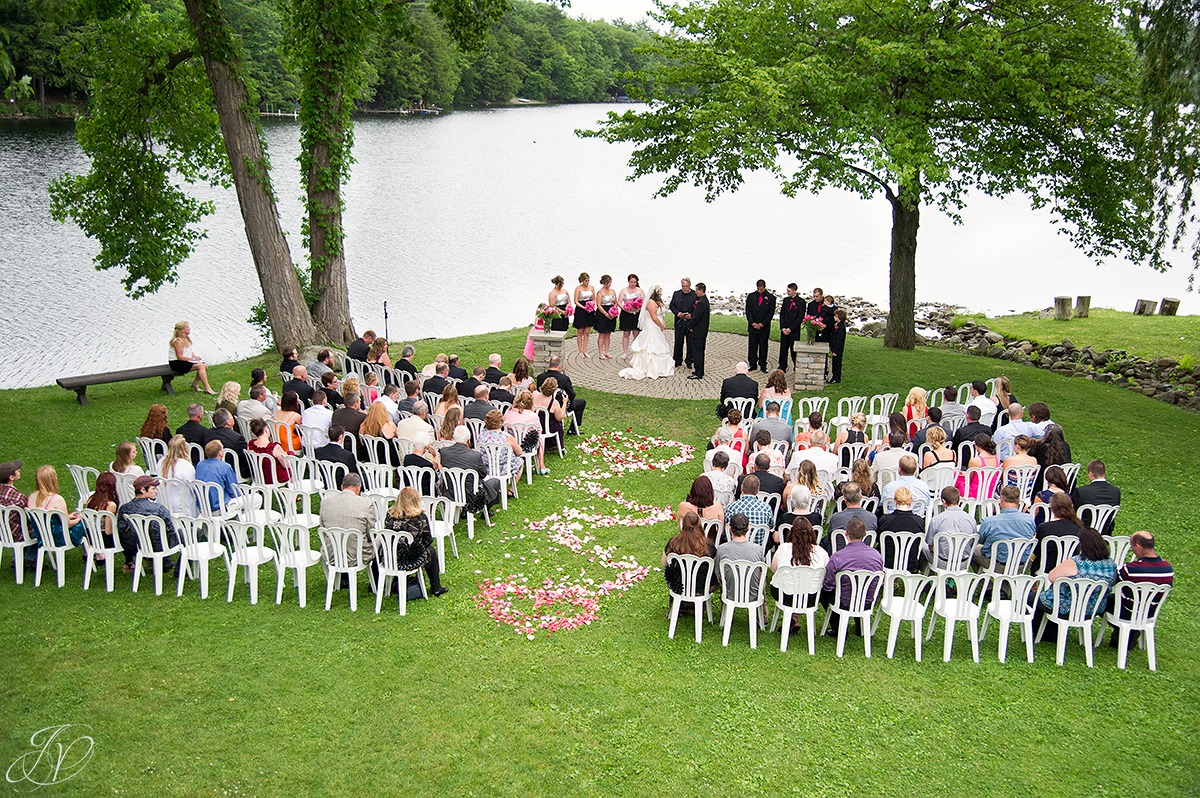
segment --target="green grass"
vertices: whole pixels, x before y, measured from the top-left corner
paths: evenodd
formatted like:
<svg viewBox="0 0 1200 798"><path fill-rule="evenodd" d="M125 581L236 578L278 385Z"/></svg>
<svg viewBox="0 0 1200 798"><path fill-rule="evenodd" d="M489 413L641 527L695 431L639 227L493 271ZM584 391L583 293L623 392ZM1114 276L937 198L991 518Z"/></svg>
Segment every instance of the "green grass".
<svg viewBox="0 0 1200 798"><path fill-rule="evenodd" d="M955 320L972 319L1007 337L1017 340L1025 339L1037 344L1056 344L1068 338L1078 347L1092 345L1096 350L1123 349L1134 355L1150 359L1166 356L1179 360L1189 356L1193 363L1200 363L1200 316L1135 316L1131 313L1107 309L1092 308L1087 318L1058 321L1038 318L1036 313L990 318L981 314L956 316Z"/></svg>
<svg viewBox="0 0 1200 798"><path fill-rule="evenodd" d="M469 541L460 527L460 559L449 563L447 597L376 616L366 601L351 615L344 592L323 612L324 580L312 570L306 610L298 609L293 588L275 607L273 574L263 576L261 603L250 607L243 585L231 605L223 601L224 572L215 568L211 597L133 594L120 576L116 593L81 592L82 565L72 556L65 589L13 585L8 564L0 575L0 633L8 674L0 691L0 764L7 768L35 731L57 723L88 723L97 748L89 766L53 794L209 795L354 794L548 795L771 794L828 796L929 794L1192 795L1199 793L1200 606L1189 579L1200 568L1195 491L1200 433L1191 414L1108 385L1065 378L1042 370L937 350L889 351L874 340L849 338L845 381L830 397L1008 374L1022 399L1047 401L1080 460L1101 456L1126 495L1120 530L1152 529L1180 576L1159 628L1159 672L1150 674L1140 653L1123 673L1106 646L1089 672L1076 643L1058 668L1051 646L1038 646L1036 663L1025 663L1015 634L1006 666L997 663L994 625L975 665L961 630L950 663L940 661L940 627L919 665L902 631L895 661L885 659L885 634L876 635L872 660L853 638L842 661L824 638L810 658L800 637L781 655L777 635L760 634L758 651L750 651L743 612L725 649L714 626L696 646L685 623L673 641L666 639L666 593L659 573L605 605L592 626L527 641L474 608L474 587L481 578L517 570L536 578L579 567L577 556L545 553L544 539L522 533L525 524L572 504L605 505L601 500L572 494L555 480L585 465L577 446L522 494L520 502ZM135 435L148 405L161 397L150 380L95 388L90 408L78 407L72 393L54 387L0 392L0 454L27 461L20 487L28 493L37 463L58 464L72 500L65 462L104 465L116 441ZM582 391L589 404L585 432L620 426L700 445L714 424L713 403L655 400ZM666 472L640 472L611 481L634 500L662 505L678 502L697 469L686 464ZM510 363L523 342L524 330L441 342L418 342L420 363L439 351L457 351L469 365L495 350ZM657 566L671 523L600 531L597 542ZM252 365L275 366L275 357L214 367L214 381L245 377ZM174 423L193 395L168 399ZM516 564L536 547L544 561Z"/></svg>

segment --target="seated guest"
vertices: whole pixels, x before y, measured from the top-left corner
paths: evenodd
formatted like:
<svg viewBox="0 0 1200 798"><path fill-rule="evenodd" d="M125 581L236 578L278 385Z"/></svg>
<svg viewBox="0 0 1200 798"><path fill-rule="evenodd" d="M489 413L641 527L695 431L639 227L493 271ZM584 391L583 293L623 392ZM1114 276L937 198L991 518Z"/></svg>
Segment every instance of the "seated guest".
<svg viewBox="0 0 1200 798"><path fill-rule="evenodd" d="M360 405L361 401L358 393L347 393L344 398L345 402L344 406L334 411L331 421L331 429L333 425L339 426L348 433L355 436L359 435L361 426L366 417L366 413L361 410ZM386 409L382 412L386 414Z"/></svg>
<svg viewBox="0 0 1200 798"><path fill-rule="evenodd" d="M733 494L737 488L737 482L725 471L729 464L729 454L718 451L713 454L710 463L704 474L709 480L715 494L720 493Z"/></svg>
<svg viewBox="0 0 1200 798"><path fill-rule="evenodd" d="M419 381L413 379L407 381L404 386L405 394L405 398L395 401L399 394L398 388L394 391L390 393L385 392L385 396L394 404L395 410L392 414L395 421L399 419L395 417L400 411L411 413L416 402L421 400L419 396L421 385Z"/></svg>
<svg viewBox="0 0 1200 798"><path fill-rule="evenodd" d="M433 437L431 431L421 431L413 440L413 451L405 455L402 465L406 467L415 467L432 468L436 471L441 469L441 463L437 450L432 448ZM433 485L422 485L421 490L422 495L433 496Z"/></svg>
<svg viewBox="0 0 1200 798"><path fill-rule="evenodd" d="M966 406L957 401L958 392L956 386L949 385L941 390L942 396L942 402L940 406L942 413L944 419L956 416L961 417L965 417L966 413Z"/></svg>
<svg viewBox="0 0 1200 798"><path fill-rule="evenodd" d="M1019 489L1014 486L1004 486L1000 492L1000 509L998 514L984 519L979 527L979 542L976 546L972 558L974 564L981 568L986 566L993 554L992 549L997 541L1023 538L1030 539L1035 537L1036 529L1031 517L1019 509L1021 498ZM996 564L1006 563L1007 555L1003 551L996 555Z"/></svg>
<svg viewBox="0 0 1200 798"><path fill-rule="evenodd" d="M528 391L522 391L515 399L508 411L504 412L504 424L525 427L531 427L536 431L540 430L540 421L537 415L533 410L533 395ZM533 442L537 449L538 474L544 474L549 473L544 464L544 447L538 434L537 440ZM530 450L530 442L524 439L520 441L524 450Z"/></svg>
<svg viewBox="0 0 1200 798"><path fill-rule="evenodd" d="M247 442L241 433L235 429L232 415L227 410L221 409L215 412L213 416L213 428L208 431L206 445L210 442L216 440L221 442L224 449L232 451L236 454L239 465L243 474L249 474L248 461L246 457Z"/></svg>
<svg viewBox="0 0 1200 798"><path fill-rule="evenodd" d="M1051 466L1062 465L1072 462L1071 451L1068 443L1064 439L1062 429L1056 424L1048 424L1041 439L1036 441L1033 450L1029 453L1034 456L1039 468L1036 484L1041 484L1046 469Z"/></svg>
<svg viewBox="0 0 1200 798"><path fill-rule="evenodd" d="M491 406L489 402L485 401L477 403L485 407L490 408L483 420L485 428L477 435L476 446L478 450L489 446L498 447L504 452L503 456L506 462L505 469L517 478L521 475L524 466L523 451L519 442L511 435L503 431L503 413ZM486 386L480 386L480 390L486 391Z"/></svg>
<svg viewBox="0 0 1200 798"><path fill-rule="evenodd" d="M923 515L932 497L932 491L929 485L916 476L917 468L916 458L912 454L907 453L899 459L899 474L898 478L890 482L881 489L882 503L894 498L895 491L901 487L908 488L915 511Z"/></svg>
<svg viewBox="0 0 1200 798"><path fill-rule="evenodd" d="M298 353L296 347L289 347L283 354L283 359L279 368L279 372L283 374L294 374L294 369L302 365L298 360Z"/></svg>
<svg viewBox="0 0 1200 798"><path fill-rule="evenodd" d="M421 373L426 377L433 377L437 373L439 365L446 365L446 376L449 377L448 370L448 356L444 353L439 353L435 356L434 361L422 368Z"/></svg>
<svg viewBox="0 0 1200 798"><path fill-rule="evenodd" d="M301 365L296 367L292 372L293 378L283 384L283 393L294 392L302 404L306 407L310 405L312 396L314 389L307 383L307 371L305 367Z"/></svg>
<svg viewBox="0 0 1200 798"><path fill-rule="evenodd" d="M549 358L547 370L536 377L535 384L542 385L549 378L554 378L557 382L558 388L566 394L567 400L566 408L567 412L574 415L578 426L582 424L583 414L586 408L586 400L577 397L571 379L561 370L561 358L556 355Z"/></svg>
<svg viewBox="0 0 1200 798"><path fill-rule="evenodd" d="M116 446L114 460L110 463L109 471L115 474L122 474L135 477L143 475L145 471L136 462L137 450L134 444L130 442L122 442Z"/></svg>
<svg viewBox="0 0 1200 798"><path fill-rule="evenodd" d="M315 360L306 366L309 375L320 380L326 374L336 374L334 367L334 362L332 350L325 348L318 352Z"/></svg>
<svg viewBox="0 0 1200 798"><path fill-rule="evenodd" d="M102 472L97 477L94 491L86 499L84 509L111 513L115 515L118 509L119 498L116 491L116 478L111 472ZM102 522L101 532L106 548L114 545L116 531L113 520L106 517ZM177 436L183 443L184 452L182 461L190 467L191 464L186 455L186 443L181 436ZM173 506L168 506L172 513L190 514L190 507L176 511ZM25 540L19 530L14 538L19 542ZM96 554L96 562L100 563L106 555ZM14 517L10 522L20 524ZM0 498L0 504L6 503Z"/></svg>
<svg viewBox="0 0 1200 798"><path fill-rule="evenodd" d="M403 371L411 377L415 378L418 372L418 370L412 360L415 355L415 348L411 345L407 344L402 347L400 360L396 364L397 369Z"/></svg>
<svg viewBox="0 0 1200 798"><path fill-rule="evenodd" d="M361 533L363 563L373 563L375 556L374 544L370 532L378 527L379 521L374 500L362 495L362 480L358 474L347 474L342 480L340 491L328 493L322 497L320 509L320 522L322 527L354 530ZM349 565L358 565L357 549L348 542ZM329 552L322 552L328 562L330 558Z"/></svg>
<svg viewBox="0 0 1200 798"><path fill-rule="evenodd" d="M1021 435L1014 438L1013 443L1014 453L1001 462L1001 468L1005 469L1030 465L1037 466L1037 461L1030 453L1034 447L1035 441L1028 437Z"/></svg>
<svg viewBox="0 0 1200 798"><path fill-rule="evenodd" d="M886 513L879 519L878 530L881 534L880 541L884 532L909 532L923 535L926 531L923 514L919 516L913 512L913 495L907 487L898 487L894 494L895 509L891 512ZM908 562L897 562L897 553L890 540L881 546L885 567L917 573L921 569L920 556L920 547L915 545L910 550Z"/></svg>
<svg viewBox="0 0 1200 798"><path fill-rule="evenodd" d="M490 400L493 402L505 402L511 405L515 400L515 395L512 390L512 379L507 375L502 375L499 381L497 388L493 388L490 392Z"/></svg>
<svg viewBox="0 0 1200 798"><path fill-rule="evenodd" d="M943 469L958 470L956 453L946 446L946 433L939 427L923 430L927 432L927 441L930 448L924 453L922 468L922 472L936 468Z"/></svg>
<svg viewBox="0 0 1200 798"><path fill-rule="evenodd" d="M925 531L925 541L921 548L927 563L933 560L932 551L935 537L940 533L952 533L975 534L978 529L973 518L960 507L961 493L955 486L948 486L942 490L940 495L943 511L932 516ZM944 562L949 553L942 547L938 552L938 557Z"/></svg>
<svg viewBox="0 0 1200 798"><path fill-rule="evenodd" d="M514 364L511 377L514 390L530 389L531 390L536 387L532 376L530 372L529 361L523 357L518 357Z"/></svg>
<svg viewBox="0 0 1200 798"><path fill-rule="evenodd" d="M221 390L219 391L217 401L214 409L225 409L232 414L236 414L238 405L240 401L240 384L235 381L227 381L222 386Z"/></svg>
<svg viewBox="0 0 1200 798"><path fill-rule="evenodd" d="M432 414L445 418L450 407L461 408L458 391L454 383L449 383L442 390L441 397Z"/></svg>
<svg viewBox="0 0 1200 798"><path fill-rule="evenodd" d="M812 462L817 471L822 471L832 476L841 465L839 456L827 450L828 438L823 430L817 430L811 433L808 448L796 450L787 468L788 474L795 474L804 461Z"/></svg>
<svg viewBox="0 0 1200 798"><path fill-rule="evenodd" d="M791 425L783 421L780 416L780 404L775 401L769 401L765 407L765 416L754 423L751 432L753 438L759 430L767 430L773 441L782 441L791 446L793 438L793 433Z"/></svg>
<svg viewBox="0 0 1200 798"><path fill-rule="evenodd" d="M398 422L400 409L398 404L399 390L397 386L389 384L384 389L375 401L371 403L368 407L378 404L384 407L386 413L391 421Z"/></svg>
<svg viewBox="0 0 1200 798"><path fill-rule="evenodd" d="M662 561L664 577L670 590L678 594L683 590L683 575L677 563L668 563L668 554L676 554L715 558L717 554L716 547L705 535L696 512L689 512L680 517L679 531L665 545ZM697 586L704 586L711 577L706 564L701 566L696 573ZM686 602L680 605L680 614L693 614L695 606Z"/></svg>
<svg viewBox="0 0 1200 798"><path fill-rule="evenodd" d="M864 543L866 529L861 520L855 518L850 520L846 528L847 545L831 555L825 567L825 575L819 602L828 609L836 598L836 586L839 579L844 580L842 597L843 601L842 608L847 608L851 593L847 587L848 577L838 577L841 571L861 570L881 572L885 569L882 557L877 551ZM841 616L835 613L829 616L830 631L836 636ZM872 588L867 591L867 603L873 606L878 590Z"/></svg>
<svg viewBox="0 0 1200 798"><path fill-rule="evenodd" d="M812 499L813 495L808 487L804 485L794 485L787 493L787 497L776 520L776 528L771 537L770 549L782 542L783 537L777 529L782 525L791 524L798 518L805 518L816 527L821 521L821 513L817 511L812 511Z"/></svg>
<svg viewBox="0 0 1200 798"><path fill-rule="evenodd" d="M367 330L357 339L348 346L346 356L351 359L361 361L365 361L368 354L370 345L374 342L376 336L374 330Z"/></svg>
<svg viewBox="0 0 1200 798"><path fill-rule="evenodd" d="M1049 424L1054 423L1051 419L1050 412L1047 404L1043 402L1035 402L1029 406L1030 423L1034 428L1034 434L1030 437L1039 437L1044 433L1045 429Z"/></svg>
<svg viewBox="0 0 1200 798"><path fill-rule="evenodd" d="M997 409L995 404L987 395L987 389L986 382L982 380L975 380L971 382L970 393L970 398L967 404L967 408L974 407L978 407L981 414L990 413L994 415Z"/></svg>
<svg viewBox="0 0 1200 798"><path fill-rule="evenodd" d="M757 544L749 541L748 535L750 519L744 514L738 513L729 517L727 521L728 532L730 539L716 549L716 563L718 580L722 580L722 573L721 566L723 562L733 560L761 561L763 557L763 548ZM752 592L758 588L757 574L755 574L751 586Z"/></svg>
<svg viewBox="0 0 1200 798"><path fill-rule="evenodd" d="M1071 493L1071 497L1076 508L1086 504L1109 506L1119 506L1121 501L1121 492L1118 487L1107 481L1106 474L1106 465L1102 460L1096 459L1089 462L1086 468L1088 479L1088 484L1076 487ZM1111 518L1102 533L1106 534L1112 534L1114 524Z"/></svg>
<svg viewBox="0 0 1200 798"><path fill-rule="evenodd" d="M776 550L771 560L771 569L774 573L782 566L810 566L824 569L829 561L829 554L818 545L818 535L813 526L805 516L798 514L787 532L786 538ZM781 598L779 588L773 584L770 593L777 602Z"/></svg>
<svg viewBox="0 0 1200 798"><path fill-rule="evenodd" d="M726 399L737 398L747 398L757 403L759 392L759 384L748 374L749 366L745 361L739 361L735 366L735 374L722 382L719 401L716 410L717 418L724 419L729 412L730 406L726 404Z"/></svg>
<svg viewBox="0 0 1200 798"><path fill-rule="evenodd" d="M785 459L783 452L772 446L772 440L767 430L760 430L753 438L753 450L746 453L744 465L748 468L758 454L766 454L770 459L770 471L781 478L784 474Z"/></svg>
<svg viewBox="0 0 1200 798"><path fill-rule="evenodd" d="M7 461L0 464L0 506L26 508L28 504L27 499L15 486L16 481L20 478L21 461ZM21 542L25 539L20 520L15 513L8 517L10 532L14 541ZM26 547L25 566L31 566L36 561L36 553L33 547ZM99 477L104 477L106 473L112 481L115 496L115 480L109 472L103 472Z"/></svg>
<svg viewBox="0 0 1200 798"><path fill-rule="evenodd" d="M488 366L485 372L485 381L494 384L499 384L502 377L507 376L505 372L501 370L501 355L492 353L489 357Z"/></svg>
<svg viewBox="0 0 1200 798"><path fill-rule="evenodd" d="M815 432L823 430L823 419L822 414L818 411L814 411L807 417L807 428L796 432L794 438L796 445L802 442L807 444L811 441L811 437Z"/></svg>
<svg viewBox="0 0 1200 798"><path fill-rule="evenodd" d="M274 413L264 404L267 391L264 385L256 385L250 388L248 399L240 401L236 407L235 416L249 421L254 420L271 421Z"/></svg>
<svg viewBox="0 0 1200 798"><path fill-rule="evenodd" d="M788 404L786 416L783 412L784 401L792 399L791 392L788 387L785 372L777 368L769 373L766 382L766 386L759 396L757 405L761 413L765 415L769 403L774 402L780 405L779 417L788 427L789 441L792 433L791 403Z"/></svg>
<svg viewBox="0 0 1200 798"><path fill-rule="evenodd" d="M360 392L363 399L364 406L371 404L378 400L384 392L380 387L378 378L373 371L364 375ZM398 397L398 391L396 396Z"/></svg>
<svg viewBox="0 0 1200 798"><path fill-rule="evenodd" d="M717 442L716 446L708 450L705 456L706 466L710 467L717 453L722 453L726 455L727 463L731 462L736 464L740 470L744 452L732 446L733 436L732 432L726 428L722 428L717 431L716 438Z"/></svg>
<svg viewBox="0 0 1200 798"><path fill-rule="evenodd" d="M1035 494L1033 504L1048 504L1054 494L1069 494L1069 483L1065 472L1059 465L1052 465L1047 468L1044 475L1044 489L1039 491Z"/></svg>
<svg viewBox="0 0 1200 798"><path fill-rule="evenodd" d="M416 435L421 432L433 432L433 427L429 418L428 407L424 401L419 401L414 404L412 415L400 421L395 427L396 437L414 440Z"/></svg>
<svg viewBox="0 0 1200 798"><path fill-rule="evenodd" d="M276 442L271 440L267 424L258 418L249 423L251 434L253 438L247 445L248 451L261 455L270 456L270 460L264 462L263 469L264 484L271 485L286 485L291 476L290 469L283 448Z"/></svg>
<svg viewBox="0 0 1200 798"><path fill-rule="evenodd" d="M158 471L160 477L190 483L195 479L195 468L191 461L186 440L182 435L176 435L169 442L166 455L160 463ZM192 502L187 487L173 486L168 492L166 504L172 513L180 515L190 515ZM164 486L163 491L169 490Z"/></svg>
<svg viewBox="0 0 1200 798"><path fill-rule="evenodd" d="M1083 523L1078 517L1069 496L1064 493L1057 493L1050 499L1050 519L1038 525L1035 534L1036 545L1031 559L1031 571L1035 573L1046 570L1046 564L1041 562L1041 551L1044 539L1050 536L1073 538L1077 538L1084 527ZM1056 547L1047 553L1054 563L1060 560L1061 556Z"/></svg>
<svg viewBox="0 0 1200 798"><path fill-rule="evenodd" d="M339 381L336 373L329 371L321 376L322 388L326 395L328 404L331 410L336 410L345 403L342 395L339 391Z"/></svg>
<svg viewBox="0 0 1200 798"><path fill-rule="evenodd" d="M558 387L557 380L553 377L549 377L541 386L539 390L531 394L534 410L541 409L547 411L549 431L555 435L555 447L561 447L564 442L564 437L563 421L566 416L566 410L556 398Z"/></svg>
<svg viewBox="0 0 1200 798"><path fill-rule="evenodd" d="M830 518L828 527L831 532L837 529L845 529L851 518L857 518L861 520L867 530L874 531L878 528L878 521L876 515L862 508L863 495L861 487L853 482L847 482L842 489L842 497L844 501L845 509L834 513Z"/></svg>
<svg viewBox="0 0 1200 798"><path fill-rule="evenodd" d="M60 492L57 470L52 466L44 465L37 469L35 478L36 490L28 496L28 507L46 510L57 510L67 516L66 521L69 529L63 530L60 517L52 518L50 533L53 545L64 546L69 536L71 545L79 546L85 535L85 528L78 512L70 512ZM42 537L43 533L38 524L31 524L30 529L33 538L38 541L39 549L48 545ZM141 475L134 481L135 487L138 480L147 478Z"/></svg>
<svg viewBox="0 0 1200 798"><path fill-rule="evenodd" d="M150 408L139 433L139 437L157 439L167 442L173 436L167 421L168 412L166 406L161 404L154 404Z"/></svg>
<svg viewBox="0 0 1200 798"><path fill-rule="evenodd" d="M251 392L255 386L262 385L266 391L263 401L272 415L276 411L278 404L278 397L275 396L266 385L266 374L264 369L260 368L254 368L251 373L251 382L250 386Z"/></svg>
<svg viewBox="0 0 1200 798"><path fill-rule="evenodd" d="M753 474L745 476L741 484L741 496L724 509L725 520L728 525L736 515L742 515L751 523L769 526L774 526L775 513L770 506L759 497L759 478Z"/></svg>
<svg viewBox="0 0 1200 798"><path fill-rule="evenodd" d="M994 441L988 433L979 433L974 440L976 454L968 460L968 469L985 468L998 468L1000 464ZM967 474L961 475L958 479L956 486L970 498L975 499L993 496L1001 473L997 471L989 478L984 479L974 474L970 475L970 484L967 484ZM981 480L988 484L980 484Z"/></svg>
<svg viewBox="0 0 1200 798"><path fill-rule="evenodd" d="M783 479L771 472L772 463L770 455L764 451L759 451L749 465L750 470L738 480L738 491L736 495L740 496L740 486L751 475L755 476L759 485L759 494L778 494L782 500L785 483Z"/></svg>
<svg viewBox="0 0 1200 798"><path fill-rule="evenodd" d="M463 414L460 406L455 405L449 408L447 413L442 419L438 429L438 439L442 441L447 441L452 440L455 428L463 424Z"/></svg>
<svg viewBox="0 0 1200 798"><path fill-rule="evenodd" d="M492 411L496 409L491 403L489 399L489 389L484 385L478 385L475 390L474 395L474 401L468 404L464 411L464 417L468 419L485 420L488 414Z"/></svg>
<svg viewBox="0 0 1200 798"><path fill-rule="evenodd" d="M422 387L423 393L435 393L440 395L449 383L448 376L448 364L442 362L438 362L435 368L435 375L426 379Z"/></svg>
<svg viewBox="0 0 1200 798"><path fill-rule="evenodd" d="M176 434L183 435L187 442L202 447L205 443L208 429L201 423L205 416L203 405L196 403L190 403L187 408L188 420L176 430ZM193 458L193 464L197 463L199 458Z"/></svg>
<svg viewBox="0 0 1200 798"><path fill-rule="evenodd" d="M257 509L261 506L261 497L252 495L240 495L236 488L237 482L233 469L223 458L225 449L219 439L214 439L205 445L205 459L195 467L197 481L216 485L207 490L211 510L215 513L221 513L222 501L226 510L237 512L249 507Z"/></svg>
<svg viewBox="0 0 1200 798"><path fill-rule="evenodd" d="M366 360L367 363L382 365L391 369L392 365L387 349L388 345L387 340L381 337L377 337L375 341L370 346Z"/></svg>
<svg viewBox="0 0 1200 798"><path fill-rule="evenodd" d="M927 392L923 387L915 386L909 391L904 402L904 415L906 423L906 440L911 440L926 418L927 402Z"/></svg>
<svg viewBox="0 0 1200 798"><path fill-rule="evenodd" d="M710 442L709 449L720 445L718 439L722 430L729 431L727 445L733 445L732 441L741 441L741 450L738 458L742 458L746 443L746 431L742 424L742 414L737 408L730 408L725 417L719 425Z"/></svg>
<svg viewBox="0 0 1200 798"><path fill-rule="evenodd" d="M328 404L326 395L322 389L313 392L312 405L304 410L302 414L302 425L311 428L310 435L314 438L309 443L313 446L322 446L328 443L328 430L332 422L333 412Z"/></svg>
<svg viewBox="0 0 1200 798"><path fill-rule="evenodd" d="M856 484L860 489L863 499L874 498L879 500L880 496L879 488L874 479L869 462L864 458L858 458L851 467L851 478L838 487L843 491L851 483Z"/></svg>
<svg viewBox="0 0 1200 798"><path fill-rule="evenodd" d="M119 507L116 516L118 537L123 551L125 562L123 569L124 573L133 573L135 566L139 544L136 533L129 519L130 516L153 516L161 519L165 528L168 545L173 547L179 543L178 535L170 511L161 503L157 501L157 496L159 481L156 477L145 475L137 477L133 485L135 498ZM161 536L152 533L151 540L154 551L163 551ZM175 558L174 568L171 572L174 577L178 575L178 558ZM168 566L168 562L164 562L164 572Z"/></svg>
<svg viewBox="0 0 1200 798"><path fill-rule="evenodd" d="M1019 403L1013 402L1008 405L1007 412L1008 422L999 426L993 435L993 439L996 443L998 454L1003 458L1010 456L1013 452L1012 442L1019 434L1031 438L1038 437L1038 428L1030 422L1023 421L1024 410Z"/></svg>
<svg viewBox="0 0 1200 798"><path fill-rule="evenodd" d="M955 433L952 440L952 446L955 451L960 451L961 444L968 441L974 441L978 434L987 434L990 440L991 428L981 423L979 409L976 404L967 408L966 415L966 422ZM967 468L968 457L965 452L960 460L960 468Z"/></svg>
<svg viewBox="0 0 1200 798"><path fill-rule="evenodd" d="M677 506L676 515L682 525L682 519L689 513L697 514L702 520L720 520L724 518L724 508L720 503L715 501L711 482L702 475L693 480L689 495Z"/></svg>
<svg viewBox="0 0 1200 798"><path fill-rule="evenodd" d="M300 402L297 394L293 391L283 392L279 408L274 416L274 423L286 425L286 432L277 427L279 434L279 442L290 455L301 451L301 442L295 427L301 423Z"/></svg>
<svg viewBox="0 0 1200 798"><path fill-rule="evenodd" d="M328 443L315 449L314 454L317 460L340 463L348 468L348 473L358 474L357 462L354 455L342 447L343 438L346 432L339 424L333 424L329 429L328 435L329 439Z"/></svg>
<svg viewBox="0 0 1200 798"><path fill-rule="evenodd" d="M431 595L437 597L445 594L449 589L440 583L440 567L427 516L419 494L411 487L403 487L385 517L383 526L388 530L408 532L413 538L408 545L401 544L397 554L398 568L403 571L413 571L424 569L429 582ZM406 585L400 584L397 589L406 590Z"/></svg>
<svg viewBox="0 0 1200 798"><path fill-rule="evenodd" d="M878 479L880 472L898 472L900 459L911 454L903 448L905 440L903 432L893 431L889 435L886 448L879 451L874 456L871 468L873 478Z"/></svg>
<svg viewBox="0 0 1200 798"><path fill-rule="evenodd" d="M461 381L458 387L460 395L473 397L477 396L477 389L482 385L485 380L485 367L477 366L473 371L471 376Z"/></svg>
<svg viewBox="0 0 1200 798"><path fill-rule="evenodd" d="M1106 583L1108 588L1100 595L1092 598L1086 609L1086 615L1093 617L1103 612L1108 598L1108 591L1117 581L1117 567L1111 556L1108 542L1096 530L1086 527L1080 530L1080 542L1075 554L1050 571L1047 576L1051 585L1040 594L1033 622L1035 634L1044 618L1048 621L1042 639L1054 642L1057 638L1057 619L1069 617L1071 596L1064 581L1076 578L1097 580ZM1059 593L1059 616L1053 616L1055 591Z"/></svg>
<svg viewBox="0 0 1200 798"><path fill-rule="evenodd" d="M441 447L439 455L443 468L467 469L475 472L478 476L477 491L482 490L486 504L493 505L499 501L501 487L498 478L487 476L486 465L480 453L469 448L470 432L468 428L460 425L453 430L453 445Z"/></svg>
<svg viewBox="0 0 1200 798"><path fill-rule="evenodd" d="M926 444L928 440L928 434L932 428L936 427L945 433L945 428L942 427L940 423L943 417L942 410L938 407L928 407L926 410L926 425L917 431L912 437L912 445L913 451L919 451L920 447Z"/></svg>
<svg viewBox="0 0 1200 798"><path fill-rule="evenodd" d="M449 374L450 378L461 381L467 379L469 375L466 370L460 366L460 360L458 355L451 353L447 358Z"/></svg>
<svg viewBox="0 0 1200 798"><path fill-rule="evenodd" d="M833 451L839 451L843 445L848 444L869 443L865 431L867 420L865 413L859 412L851 415L849 426L840 429L833 447ZM810 441L812 432L810 430L809 435Z"/></svg>
<svg viewBox="0 0 1200 798"><path fill-rule="evenodd" d="M1173 585L1174 574L1171 563L1161 558L1156 551L1154 536L1144 530L1133 533L1130 537L1130 547L1135 559L1121 566L1118 575L1118 581L1169 586ZM1122 593L1122 604L1118 616L1125 619L1132 618L1132 609L1129 593ZM1135 629L1130 631L1128 643L1130 649L1137 647L1141 632ZM1115 633L1110 636L1110 647L1116 648L1119 644L1119 636ZM1110 598L1108 609L1113 610L1113 602Z"/></svg>
<svg viewBox="0 0 1200 798"><path fill-rule="evenodd" d="M363 419L359 429L359 434L364 437L377 437L389 439L397 438L398 433L397 426L389 417L385 405L381 402L375 402L369 409Z"/></svg>

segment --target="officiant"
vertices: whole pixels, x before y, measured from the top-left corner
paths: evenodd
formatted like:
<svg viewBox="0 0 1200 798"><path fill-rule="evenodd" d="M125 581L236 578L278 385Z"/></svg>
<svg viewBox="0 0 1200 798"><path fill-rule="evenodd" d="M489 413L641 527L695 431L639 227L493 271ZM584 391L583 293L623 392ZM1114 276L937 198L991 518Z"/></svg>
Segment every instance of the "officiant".
<svg viewBox="0 0 1200 798"><path fill-rule="evenodd" d="M680 368L684 361L684 347L697 298L696 292L692 290L690 278L684 277L681 281L681 289L674 292L668 310L674 314L674 348L673 355L675 368ZM689 353L686 365L691 368L693 364Z"/></svg>

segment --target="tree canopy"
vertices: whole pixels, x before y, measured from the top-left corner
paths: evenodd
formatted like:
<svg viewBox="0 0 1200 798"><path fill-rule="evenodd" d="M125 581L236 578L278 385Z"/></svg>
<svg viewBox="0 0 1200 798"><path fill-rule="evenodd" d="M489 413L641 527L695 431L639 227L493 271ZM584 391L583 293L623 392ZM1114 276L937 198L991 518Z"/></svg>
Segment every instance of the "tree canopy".
<svg viewBox="0 0 1200 798"><path fill-rule="evenodd" d="M868 197L883 195L893 206L890 308L885 344L903 348L913 347L917 237L920 210L928 204L955 218L972 190L997 195L1024 193L1035 207L1050 206L1060 227L1088 254L1099 259L1120 252L1139 262L1153 261L1151 186L1137 162L1135 147L1141 128L1137 107L1138 60L1131 41L1116 24L1117 4L1103 0L1016 0L977 2L917 0L716 0L659 8L671 34L657 39L652 65L635 77L656 89L648 110L611 114L591 136L634 143L631 179L651 174L664 175L658 195L668 195L686 183L702 187L709 201L740 186L747 170L772 172L787 195L834 186Z"/></svg>

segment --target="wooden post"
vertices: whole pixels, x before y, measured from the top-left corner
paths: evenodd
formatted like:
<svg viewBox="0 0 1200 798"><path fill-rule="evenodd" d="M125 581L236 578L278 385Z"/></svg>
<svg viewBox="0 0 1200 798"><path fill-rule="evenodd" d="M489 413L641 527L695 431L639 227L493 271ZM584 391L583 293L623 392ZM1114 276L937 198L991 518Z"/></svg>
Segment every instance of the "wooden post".
<svg viewBox="0 0 1200 798"><path fill-rule="evenodd" d="M1089 316L1090 308L1090 296L1077 296L1074 314L1076 318L1086 318Z"/></svg>
<svg viewBox="0 0 1200 798"><path fill-rule="evenodd" d="M1176 298L1163 298L1159 308L1159 315L1164 316L1176 316L1180 302L1180 300Z"/></svg>
<svg viewBox="0 0 1200 798"><path fill-rule="evenodd" d="M1136 315L1155 315L1156 304L1151 300L1138 299L1133 312Z"/></svg>
<svg viewBox="0 0 1200 798"><path fill-rule="evenodd" d="M1057 296L1054 300L1055 306L1054 319L1060 321L1066 321L1071 319L1072 310L1071 305L1071 297L1067 296Z"/></svg>

